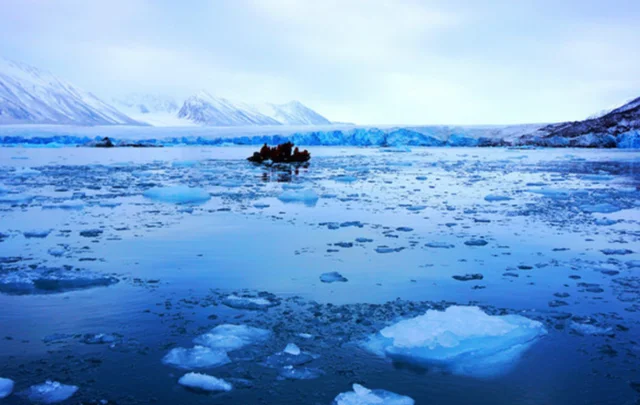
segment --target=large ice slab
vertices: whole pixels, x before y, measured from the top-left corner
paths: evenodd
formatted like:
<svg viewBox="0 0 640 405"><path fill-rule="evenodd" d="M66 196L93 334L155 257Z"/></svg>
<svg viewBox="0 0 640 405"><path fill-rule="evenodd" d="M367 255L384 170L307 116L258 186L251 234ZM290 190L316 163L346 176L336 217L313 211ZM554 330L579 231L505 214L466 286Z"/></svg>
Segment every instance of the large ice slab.
<svg viewBox="0 0 640 405"><path fill-rule="evenodd" d="M36 268L38 269L21 270L0 274L0 292L17 295L54 293L72 290L83 289L101 286L107 286L118 282L117 278L99 273L83 270L67 270L59 268Z"/></svg>
<svg viewBox="0 0 640 405"><path fill-rule="evenodd" d="M25 395L32 403L41 404L51 404L61 402L66 400L75 394L78 389L78 386L69 385L65 385L55 381L46 380L46 382L41 384L32 386L26 390Z"/></svg>
<svg viewBox="0 0 640 405"><path fill-rule="evenodd" d="M204 391L223 391L227 392L232 390L232 385L226 381L206 374L191 372L181 377L178 382L181 385L192 389Z"/></svg>
<svg viewBox="0 0 640 405"><path fill-rule="evenodd" d="M205 189L180 185L179 186L157 187L147 190L143 194L143 196L150 199L163 202L179 204L193 204L206 202L212 197Z"/></svg>
<svg viewBox="0 0 640 405"><path fill-rule="evenodd" d="M200 345L213 349L219 349L229 351L236 350L250 344L265 341L270 337L271 332L263 329L242 325L225 324L214 327L210 332L199 336L194 339L194 343Z"/></svg>
<svg viewBox="0 0 640 405"><path fill-rule="evenodd" d="M6 378L1 378L0 376L0 399L6 398L8 396L12 393L14 387L14 383L15 382L10 379Z"/></svg>
<svg viewBox="0 0 640 405"><path fill-rule="evenodd" d="M319 199L318 194L314 191L310 189L305 189L301 190L287 190L280 194L278 197L279 200L285 203L304 203L305 205L312 206L316 204Z"/></svg>
<svg viewBox="0 0 640 405"><path fill-rule="evenodd" d="M477 307L461 306L452 306L443 311L429 310L423 315L401 321L385 328L371 337L364 343L364 347L372 352L382 356L387 356L397 361L409 362L444 368L454 373L475 376L492 376L508 371L523 352L537 339L547 333L543 325L539 322L517 315L490 316Z"/></svg>
<svg viewBox="0 0 640 405"><path fill-rule="evenodd" d="M202 346L195 346L189 349L180 347L172 349L161 361L165 364L172 365L184 369L209 368L231 363L226 351Z"/></svg>
<svg viewBox="0 0 640 405"><path fill-rule="evenodd" d="M410 397L397 394L389 391L378 389L371 390L359 384L353 384L353 391L351 391L339 394L333 401L333 405L372 405L376 404L381 405L414 405L415 401Z"/></svg>

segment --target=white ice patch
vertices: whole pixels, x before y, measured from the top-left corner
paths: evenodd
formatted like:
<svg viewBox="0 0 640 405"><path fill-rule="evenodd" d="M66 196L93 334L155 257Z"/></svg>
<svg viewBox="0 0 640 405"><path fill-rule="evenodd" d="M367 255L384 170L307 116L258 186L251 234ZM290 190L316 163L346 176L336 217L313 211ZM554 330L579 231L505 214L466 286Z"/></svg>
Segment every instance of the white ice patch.
<svg viewBox="0 0 640 405"><path fill-rule="evenodd" d="M291 355L295 355L296 356L301 354L301 350L300 349L296 344L292 343L288 343L283 352Z"/></svg>
<svg viewBox="0 0 640 405"><path fill-rule="evenodd" d="M411 398L407 396L403 396L389 391L377 389L371 390L359 384L353 384L353 392L347 392L339 394L333 401L333 405L414 405L415 401Z"/></svg>
<svg viewBox="0 0 640 405"><path fill-rule="evenodd" d="M12 393L14 387L14 383L11 379L3 378L0 377L0 399L6 398L8 396Z"/></svg>
<svg viewBox="0 0 640 405"><path fill-rule="evenodd" d="M180 186L158 187L147 190L143 193L144 197L157 201L177 204L200 203L208 201L212 196L204 189L196 187L191 187L179 185Z"/></svg>
<svg viewBox="0 0 640 405"><path fill-rule="evenodd" d="M266 309L273 306L277 305L277 303L264 298L246 297L242 297L234 295L230 295L223 300L223 304L224 304L232 308L240 309L253 310L259 310Z"/></svg>
<svg viewBox="0 0 640 405"><path fill-rule="evenodd" d="M585 335L607 335L612 333L612 328L607 328L599 327L595 325L579 323L575 322L571 322L570 326L572 330L580 334Z"/></svg>
<svg viewBox="0 0 640 405"><path fill-rule="evenodd" d="M310 189L304 189L302 190L287 190L280 194L278 197L279 200L285 203L303 203L306 205L315 205L319 199L318 194L314 191Z"/></svg>
<svg viewBox="0 0 640 405"><path fill-rule="evenodd" d="M583 205L579 207L583 212L592 213L611 213L616 212L621 210L621 208L617 206L613 205L609 203L600 203L602 204Z"/></svg>
<svg viewBox="0 0 640 405"><path fill-rule="evenodd" d="M215 327L209 332L199 336L194 339L194 344L205 346L212 349L218 349L228 351L239 349L247 345L267 340L270 336L271 332L263 329L251 327L244 325L223 324Z"/></svg>
<svg viewBox="0 0 640 405"><path fill-rule="evenodd" d="M11 294L33 294L71 290L88 288L100 286L107 286L118 282L117 278L85 270L74 271L55 268L46 268L44 269L22 270L0 274L0 291Z"/></svg>
<svg viewBox="0 0 640 405"><path fill-rule="evenodd" d="M25 392L26 396L32 403L51 404L64 401L73 396L78 389L78 386L69 385L65 385L58 382L47 380L45 383L32 386Z"/></svg>
<svg viewBox="0 0 640 405"><path fill-rule="evenodd" d="M495 195L491 194L484 197L485 201L490 202L498 202L512 200L512 198L507 196L501 195Z"/></svg>
<svg viewBox="0 0 640 405"><path fill-rule="evenodd" d="M230 363L231 361L228 356L226 351L222 350L216 350L202 346L195 346L191 349L183 348L174 348L161 360L165 364L172 365L184 369L191 369L215 367Z"/></svg>
<svg viewBox="0 0 640 405"><path fill-rule="evenodd" d="M224 380L205 374L190 372L181 377L178 382L181 385L193 389L205 391L223 391L227 392L232 390L232 385Z"/></svg>
<svg viewBox="0 0 640 405"><path fill-rule="evenodd" d="M364 343L364 347L374 353L401 361L426 364L447 369L455 373L474 376L492 376L508 371L523 352L538 338L548 333L541 323L518 315L492 316L485 313L478 307L452 306L443 311L429 310L424 315L404 320L383 329L378 333L372 336Z"/></svg>

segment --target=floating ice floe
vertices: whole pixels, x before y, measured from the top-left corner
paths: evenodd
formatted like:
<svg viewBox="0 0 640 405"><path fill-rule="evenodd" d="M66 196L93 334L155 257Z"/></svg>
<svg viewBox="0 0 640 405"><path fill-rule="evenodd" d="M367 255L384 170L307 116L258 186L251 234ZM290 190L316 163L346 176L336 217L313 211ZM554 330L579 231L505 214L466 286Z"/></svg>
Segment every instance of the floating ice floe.
<svg viewBox="0 0 640 405"><path fill-rule="evenodd" d="M479 307L452 306L443 311L428 310L424 315L404 320L383 329L368 339L363 345L367 350L382 356L387 356L396 361L408 362L444 368L454 373L482 377L497 375L509 370L534 341L547 333L543 325L539 322L517 315L493 316L486 314Z"/></svg>
<svg viewBox="0 0 640 405"><path fill-rule="evenodd" d="M84 202L71 200L72 201L65 201L58 203L47 204L43 204L42 209L51 209L74 210L83 210L85 206Z"/></svg>
<svg viewBox="0 0 640 405"><path fill-rule="evenodd" d="M602 204L584 205L580 206L580 208L583 212L590 213L611 213L616 212L621 210L621 208L612 204L608 203L600 203Z"/></svg>
<svg viewBox="0 0 640 405"><path fill-rule="evenodd" d="M8 397L12 392L14 388L14 383L15 382L10 379L6 378L1 378L0 376L0 399L2 399Z"/></svg>
<svg viewBox="0 0 640 405"><path fill-rule="evenodd" d="M25 238L45 238L53 231L50 229L36 229L32 230L24 231L23 234Z"/></svg>
<svg viewBox="0 0 640 405"><path fill-rule="evenodd" d="M625 255L635 253L631 250L627 249L612 249L608 248L606 249L602 249L601 252L606 255Z"/></svg>
<svg viewBox="0 0 640 405"><path fill-rule="evenodd" d="M432 242L424 244L426 247L435 248L440 248L447 249L454 248L454 246L455 245L444 242Z"/></svg>
<svg viewBox="0 0 640 405"><path fill-rule="evenodd" d="M263 329L242 325L225 324L214 327L210 332L199 336L194 339L194 344L205 346L211 349L219 349L227 351L237 350L247 345L265 341L270 337L271 332Z"/></svg>
<svg viewBox="0 0 640 405"><path fill-rule="evenodd" d="M470 239L472 240L465 241L464 244L468 246L484 246L488 244L488 243L486 240L482 239Z"/></svg>
<svg viewBox="0 0 640 405"><path fill-rule="evenodd" d="M77 386L69 385L65 385L55 381L47 380L45 383L32 386L25 391L25 395L32 403L41 404L51 404L61 402L67 400L77 392L78 388Z"/></svg>
<svg viewBox="0 0 640 405"><path fill-rule="evenodd" d="M321 282L326 283L342 282L346 282L349 280L340 274L341 273L335 272L327 272L329 273L324 273L320 275L320 278Z"/></svg>
<svg viewBox="0 0 640 405"><path fill-rule="evenodd" d="M617 223L619 221L606 218L599 218L593 221L595 225L604 226L609 226Z"/></svg>
<svg viewBox="0 0 640 405"><path fill-rule="evenodd" d="M333 180L337 182L347 183L351 183L356 181L357 179L356 177L347 175L341 175L333 177Z"/></svg>
<svg viewBox="0 0 640 405"><path fill-rule="evenodd" d="M203 203L209 200L211 196L207 191L201 188L178 185L180 186L157 187L147 190L143 194L143 196L152 200L169 203L182 204L190 204Z"/></svg>
<svg viewBox="0 0 640 405"><path fill-rule="evenodd" d="M213 392L216 391L223 391L227 392L232 390L233 386L227 381L205 374L191 372L182 376L178 381L179 384L188 388L197 390Z"/></svg>
<svg viewBox="0 0 640 405"><path fill-rule="evenodd" d="M31 176L35 176L40 174L42 173L38 170L28 167L22 167L24 168L16 169L13 173L13 175L18 177Z"/></svg>
<svg viewBox="0 0 640 405"><path fill-rule="evenodd" d="M304 189L300 190L289 190L285 191L278 196L279 200L285 203L304 203L305 205L312 206L316 204L319 199L318 194L314 191L310 189Z"/></svg>
<svg viewBox="0 0 640 405"><path fill-rule="evenodd" d="M397 394L389 391L378 389L371 390L359 384L353 384L353 391L351 391L339 394L333 401L332 405L414 405L415 401L410 397Z"/></svg>
<svg viewBox="0 0 640 405"><path fill-rule="evenodd" d="M265 364L270 367L276 368L288 366L299 366L310 362L318 357L306 352L302 352L298 346L292 343L289 343L282 352L275 353L266 359Z"/></svg>
<svg viewBox="0 0 640 405"><path fill-rule="evenodd" d="M0 203L15 205L20 204L29 204L35 197L31 195L21 194L5 194L0 196Z"/></svg>
<svg viewBox="0 0 640 405"><path fill-rule="evenodd" d="M315 368L303 367L296 367L289 365L282 368L279 375L281 379L298 380L308 380L317 378L324 374L323 370Z"/></svg>
<svg viewBox="0 0 640 405"><path fill-rule="evenodd" d="M80 271L68 270L57 268L40 268L38 269L21 270L0 274L0 292L19 295L28 294L38 294L53 293L71 290L82 289L100 286L107 286L118 282L118 279L106 275L85 270Z"/></svg>
<svg viewBox="0 0 640 405"><path fill-rule="evenodd" d="M495 195L491 194L484 197L484 200L490 202L496 202L512 200L512 198L507 196L501 195Z"/></svg>
<svg viewBox="0 0 640 405"><path fill-rule="evenodd" d="M302 184L288 183L284 183L282 186L283 190L299 190L304 188L305 186Z"/></svg>
<svg viewBox="0 0 640 405"><path fill-rule="evenodd" d="M588 194L587 192L582 190L560 189L541 188L539 189L533 189L527 190L528 192L538 194L551 199L560 200L568 199L574 195L584 195Z"/></svg>
<svg viewBox="0 0 640 405"><path fill-rule="evenodd" d="M580 334L585 335L607 335L612 333L612 328L607 328L599 327L595 325L573 322L573 320L570 324L570 328L574 331Z"/></svg>
<svg viewBox="0 0 640 405"><path fill-rule="evenodd" d="M190 349L178 347L173 349L161 360L165 364L172 365L184 369L191 369L217 367L231 362L226 351L217 349L213 349L203 346L197 345Z"/></svg>
<svg viewBox="0 0 640 405"><path fill-rule="evenodd" d="M255 310L261 310L269 308L278 305L278 301L272 301L268 299L259 297L244 297L233 295L229 295L221 302L225 305L236 309Z"/></svg>
<svg viewBox="0 0 640 405"><path fill-rule="evenodd" d="M186 160L188 161L173 161L171 165L175 168L187 168L194 167L199 165L199 161L192 161Z"/></svg>
<svg viewBox="0 0 640 405"><path fill-rule="evenodd" d="M86 334L81 338L81 342L87 344L105 344L112 343L116 341L116 336L109 334L100 333L98 334Z"/></svg>

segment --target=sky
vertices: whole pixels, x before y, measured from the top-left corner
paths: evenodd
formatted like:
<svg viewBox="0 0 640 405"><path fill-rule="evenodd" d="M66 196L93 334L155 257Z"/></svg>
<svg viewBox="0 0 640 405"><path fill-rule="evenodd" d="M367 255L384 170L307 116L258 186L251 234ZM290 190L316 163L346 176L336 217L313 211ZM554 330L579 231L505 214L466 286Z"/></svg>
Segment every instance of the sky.
<svg viewBox="0 0 640 405"><path fill-rule="evenodd" d="M203 89L217 96L250 103L300 101L334 121L354 122L359 124L452 125L539 123L577 120L640 95L640 1L634 0L432 0L49 0L0 0L0 56L45 69L106 100L134 93L168 95L182 99Z"/></svg>

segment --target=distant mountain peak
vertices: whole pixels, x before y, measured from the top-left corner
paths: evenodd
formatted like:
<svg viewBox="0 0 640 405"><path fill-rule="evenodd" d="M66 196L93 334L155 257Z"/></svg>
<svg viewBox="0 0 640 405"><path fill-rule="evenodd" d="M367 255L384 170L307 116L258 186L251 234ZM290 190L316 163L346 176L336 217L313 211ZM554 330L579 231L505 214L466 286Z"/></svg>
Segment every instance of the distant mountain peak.
<svg viewBox="0 0 640 405"><path fill-rule="evenodd" d="M120 124L135 125L141 125L141 123L132 119L98 98L91 93L78 88L47 71L36 68L25 63L13 61L5 58L0 58L0 124L61 124L84 125L116 125Z"/></svg>

